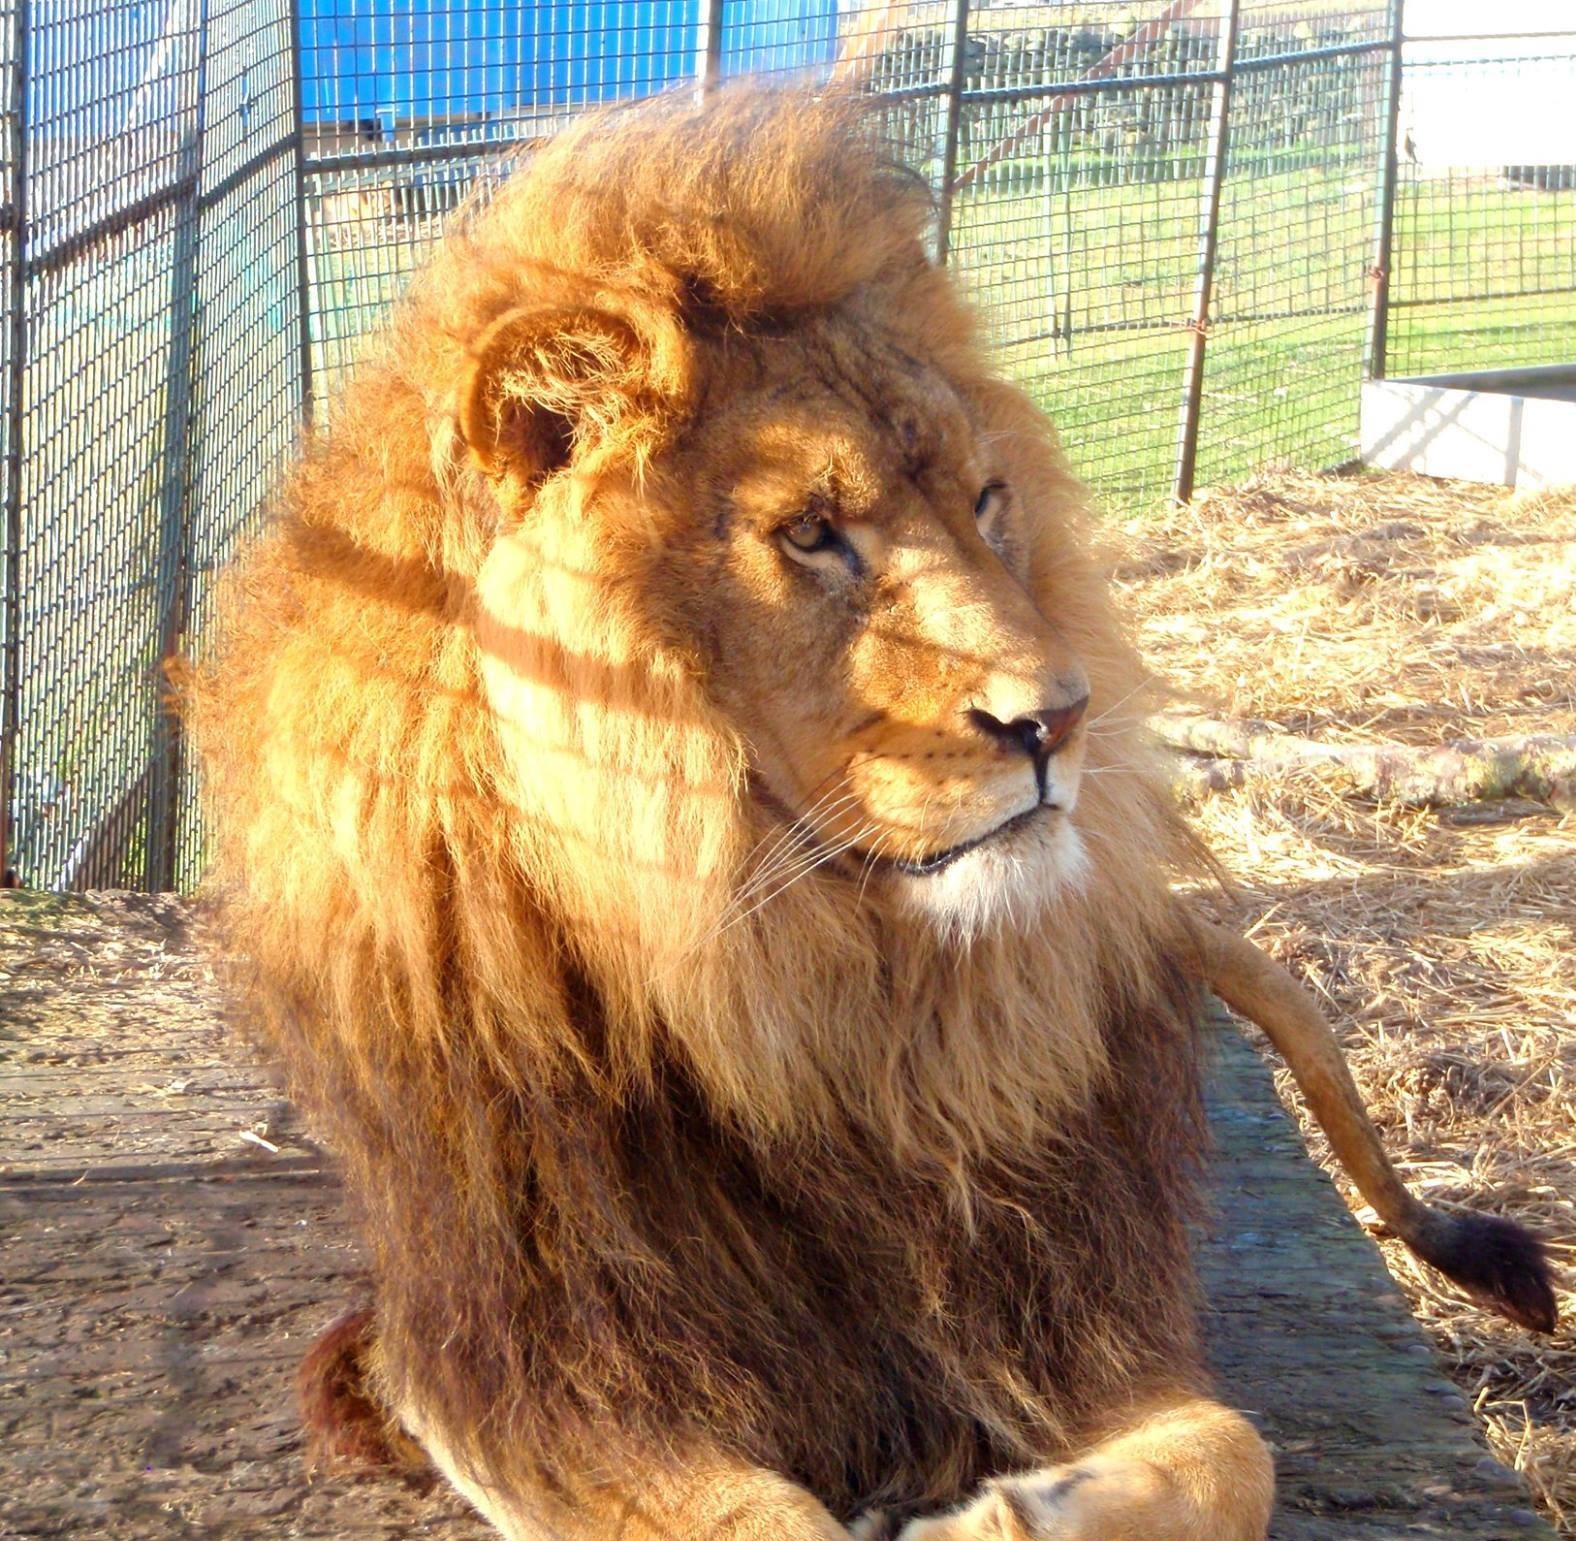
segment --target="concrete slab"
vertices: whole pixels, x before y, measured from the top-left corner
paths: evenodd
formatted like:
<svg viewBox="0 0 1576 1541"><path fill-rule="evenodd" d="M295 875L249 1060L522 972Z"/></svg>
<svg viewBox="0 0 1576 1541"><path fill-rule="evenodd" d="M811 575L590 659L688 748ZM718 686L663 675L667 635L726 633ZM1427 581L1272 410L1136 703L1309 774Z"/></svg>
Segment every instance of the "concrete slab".
<svg viewBox="0 0 1576 1541"><path fill-rule="evenodd" d="M1576 483L1576 369L1575 365L1369 381L1362 386L1360 416L1361 455L1365 465L1533 489Z"/></svg>

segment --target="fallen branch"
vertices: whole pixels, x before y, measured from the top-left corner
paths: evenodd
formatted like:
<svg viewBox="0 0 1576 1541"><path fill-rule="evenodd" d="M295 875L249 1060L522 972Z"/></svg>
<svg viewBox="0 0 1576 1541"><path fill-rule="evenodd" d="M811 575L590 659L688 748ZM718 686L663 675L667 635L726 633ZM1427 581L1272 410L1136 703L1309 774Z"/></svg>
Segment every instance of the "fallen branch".
<svg viewBox="0 0 1576 1541"><path fill-rule="evenodd" d="M1416 807L1439 807L1514 797L1540 801L1563 811L1576 810L1576 736L1544 735L1453 741L1430 749L1399 745L1325 745L1287 734L1267 723L1166 713L1151 722L1162 743L1207 759L1184 762L1183 781L1201 790L1223 790L1243 785L1252 775L1309 770L1374 799Z"/></svg>

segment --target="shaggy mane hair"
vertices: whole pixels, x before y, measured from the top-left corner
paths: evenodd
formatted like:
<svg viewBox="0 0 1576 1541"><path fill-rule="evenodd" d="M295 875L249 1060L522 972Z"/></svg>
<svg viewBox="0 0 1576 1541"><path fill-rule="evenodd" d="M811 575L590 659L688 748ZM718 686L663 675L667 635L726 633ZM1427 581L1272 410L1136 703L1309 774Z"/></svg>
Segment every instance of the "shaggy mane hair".
<svg viewBox="0 0 1576 1541"><path fill-rule="evenodd" d="M599 114L549 143L450 236L349 380L282 488L275 521L228 580L216 649L185 689L217 838L215 881L253 975L253 1030L339 1153L372 1247L383 1390L394 1405L416 1402L486 1480L566 1486L608 1478L626 1457L675 1458L701 1433L806 1484L835 1511L954 1500L986 1472L1040 1457L1111 1415L1148 1380L1197 1374L1185 1229L1200 1138L1188 950L1164 880L1186 844L1138 737L1142 678L1084 556L1063 574L1101 720L1079 820L1092 839L1089 880L1034 922L951 939L823 871L750 915L737 902L753 854L780 826L750 793L747 748L708 697L691 648L630 602L612 554L509 620L563 703L537 774L523 788L506 772L479 664L477 575L508 510L456 430L457 393L489 324L520 305L617 304L655 361L649 374L609 385L553 478L574 497L530 491L524 517L586 516L609 478L673 500L663 462L706 404L706 339L788 327L862 297L925 329L913 345L996 401L1077 532L1079 500L1042 418L989 374L966 309L923 252L930 202L850 101L752 91Z"/></svg>

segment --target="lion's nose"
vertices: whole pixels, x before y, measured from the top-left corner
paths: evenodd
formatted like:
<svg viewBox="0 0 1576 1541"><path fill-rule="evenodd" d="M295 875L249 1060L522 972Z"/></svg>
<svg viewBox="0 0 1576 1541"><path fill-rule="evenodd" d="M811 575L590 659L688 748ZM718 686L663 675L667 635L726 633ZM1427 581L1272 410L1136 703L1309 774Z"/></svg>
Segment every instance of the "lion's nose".
<svg viewBox="0 0 1576 1541"><path fill-rule="evenodd" d="M1004 722L989 712L976 708L969 709L968 716L972 724L985 735L1007 746L1018 748L1033 760L1042 763L1056 753L1072 734L1085 714L1089 699L1087 694L1069 704L1055 707L1045 707Z"/></svg>

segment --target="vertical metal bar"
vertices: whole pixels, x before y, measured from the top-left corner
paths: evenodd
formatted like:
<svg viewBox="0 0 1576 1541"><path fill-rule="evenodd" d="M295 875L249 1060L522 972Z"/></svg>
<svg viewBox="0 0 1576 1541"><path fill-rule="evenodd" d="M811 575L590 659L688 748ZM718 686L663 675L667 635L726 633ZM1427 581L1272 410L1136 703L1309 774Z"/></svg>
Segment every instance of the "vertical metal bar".
<svg viewBox="0 0 1576 1541"><path fill-rule="evenodd" d="M193 396L197 387L198 253L201 231L201 178L206 125L209 6L202 0L197 17L196 56L189 126L180 143L179 174L189 189L177 211L169 296L171 334L166 364L162 454L163 472L160 506L160 548L154 589L165 601L160 626L160 660L170 658L178 651L186 629L190 588ZM179 723L165 704L155 678L155 725L148 783L145 885L151 893L174 887L183 747Z"/></svg>
<svg viewBox="0 0 1576 1541"><path fill-rule="evenodd" d="M724 0L701 0L695 58L695 74L703 93L711 91L720 82L723 52L723 28Z"/></svg>
<svg viewBox="0 0 1576 1541"><path fill-rule="evenodd" d="M1373 259L1369 274L1371 306L1363 364L1364 379L1383 379L1387 369L1388 340L1395 205L1398 179L1398 128L1403 66L1403 0L1389 0L1388 46L1385 58L1386 73L1379 187L1375 219Z"/></svg>
<svg viewBox="0 0 1576 1541"><path fill-rule="evenodd" d="M1193 493L1202 405L1207 339L1218 244L1220 212L1229 151L1230 114L1239 25L1240 0L1229 0L1222 27L1212 107L1209 160L1200 226L1198 268L1193 314L1190 324L1189 355L1184 381L1177 460L1173 483L1173 498L1180 503L1188 501Z"/></svg>
<svg viewBox="0 0 1576 1541"><path fill-rule="evenodd" d="M307 209L309 168L305 145L303 70L303 24L300 0L288 0L293 125L291 135L294 154L298 286L297 309L301 420L303 427L311 427L314 413L314 367L311 328L312 287L312 260Z"/></svg>
<svg viewBox="0 0 1576 1541"><path fill-rule="evenodd" d="M27 49L30 0L13 0L12 29L6 41L6 90L4 108L4 154L7 171L3 213L9 265L4 299L8 354L3 397L6 431L4 503L4 591L0 598L0 640L3 644L3 662L0 666L0 882L16 881L10 874L19 860L11 818L17 799L21 680L22 554L21 479L27 357L26 301L27 209Z"/></svg>
<svg viewBox="0 0 1576 1541"><path fill-rule="evenodd" d="M951 244L951 229L958 161L963 95L966 76L967 46L970 17L970 0L952 0L955 7L952 32L944 65L947 74L946 115L942 146L938 215L937 262L944 266L948 262Z"/></svg>

